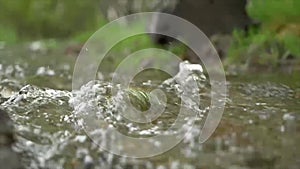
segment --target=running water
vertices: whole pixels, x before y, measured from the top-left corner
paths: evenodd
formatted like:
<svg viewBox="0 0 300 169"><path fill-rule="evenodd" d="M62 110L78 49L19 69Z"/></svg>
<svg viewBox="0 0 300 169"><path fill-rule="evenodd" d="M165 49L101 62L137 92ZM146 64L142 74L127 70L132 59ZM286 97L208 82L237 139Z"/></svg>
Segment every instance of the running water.
<svg viewBox="0 0 300 169"><path fill-rule="evenodd" d="M22 164L29 169L47 168L88 169L92 168L99 169L105 168L122 169L136 168L155 169L175 169L186 168L190 169L205 168L235 168L239 169L262 168L286 168L297 169L300 164L299 135L299 94L300 84L281 78L281 82L264 82L268 79L274 81L272 78L264 77L264 81L258 80L254 83L250 83L242 79L229 79L227 86L229 91L226 103L226 109L219 127L207 142L200 144L198 139L201 128L210 107L210 85L199 67L185 63L181 64L189 70L186 75L192 79L196 79L199 91L191 88L191 92L199 92L201 99L198 109L192 108L196 113L194 128L186 134L182 142L166 153L154 157L142 159L136 159L117 156L101 149L95 143L109 144L130 151L136 151L129 142L110 142L112 137L104 134L109 133L109 127L116 128L119 132L132 137L142 137L149 138L155 135L168 135L174 132L183 132L191 125L188 118L184 126L178 130L168 130L178 116L178 109L181 105L182 84L186 78L177 80L182 76L177 76L164 82L160 81L148 81L133 84L132 89L144 92L147 96L154 89L159 89L164 92L166 99L166 109L158 118L151 122L142 124L131 122L117 112L125 106L121 104L128 89L106 81L96 80L84 85L80 90L74 92L37 87L32 85L23 85L20 79L25 78L29 75L25 70L21 70L17 73L6 75L7 65L2 66L1 75L2 80L0 84L0 108L6 110L14 122L16 137L16 142L12 149L20 154ZM92 140L87 135L85 129L85 115L91 115L94 123L102 137ZM111 96L111 88L120 87L118 95ZM159 147L162 143L154 142L153 144ZM184 104L188 110L192 104ZM99 119L105 122L97 123ZM32 72L37 72L38 67ZM255 76L252 80L259 78ZM24 77L21 74L25 71Z"/></svg>

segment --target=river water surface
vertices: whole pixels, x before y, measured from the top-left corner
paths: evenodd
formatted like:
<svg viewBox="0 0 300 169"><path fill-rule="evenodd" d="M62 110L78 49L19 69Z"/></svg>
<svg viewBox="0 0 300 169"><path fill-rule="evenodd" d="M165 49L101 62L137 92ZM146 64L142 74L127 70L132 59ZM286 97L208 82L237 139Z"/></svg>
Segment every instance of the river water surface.
<svg viewBox="0 0 300 169"><path fill-rule="evenodd" d="M108 108L117 103L110 100L109 89L115 86L107 80L110 76L109 72L102 72L100 80L87 84L76 92L71 93L72 73L75 58L64 56L49 50L46 55L41 51L32 52L25 49L16 51L8 48L0 50L0 108L6 110L14 122L17 141L12 149L20 153L22 165L29 169L47 168L92 169L139 169L212 169L216 168L247 169L299 169L300 162L300 74L285 75L281 74L249 74L237 76L228 76L226 86L228 90L225 109L221 122L215 132L205 143L201 144L198 139L201 128L209 109L210 97L210 86L207 80L202 79L198 82L202 85L200 90L201 104L198 108L193 130L180 143L170 150L160 155L148 158L137 159L124 157L112 154L99 148L96 141L91 139L79 124L78 115L84 111L77 106L85 104L84 112L101 112L100 116L110 122L122 133L135 137L139 136L148 137L159 134L163 135L176 119L178 114L178 107L181 101L174 86L160 85L162 81L158 80L148 80L151 76L133 83L134 89L143 90L159 87L165 92L168 100L166 111L155 121L145 125L140 125L109 116L115 112ZM139 149L125 142L121 144L123 149ZM88 94L92 90L97 93L97 97L90 98ZM98 141L105 141L109 143L105 134ZM115 147L119 143L110 142Z"/></svg>

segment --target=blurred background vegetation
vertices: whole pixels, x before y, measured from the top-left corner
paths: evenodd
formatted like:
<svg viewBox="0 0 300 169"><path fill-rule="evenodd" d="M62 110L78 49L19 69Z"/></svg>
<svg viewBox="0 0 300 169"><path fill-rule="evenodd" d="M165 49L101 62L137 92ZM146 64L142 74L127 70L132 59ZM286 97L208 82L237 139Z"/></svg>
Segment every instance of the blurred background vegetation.
<svg viewBox="0 0 300 169"><path fill-rule="evenodd" d="M0 9L1 13L0 18L1 22L0 31L1 40L11 43L27 40L33 40L49 38L70 38L82 33L96 29L103 20L101 17L101 13L99 10L99 5L94 4L99 4L99 0L91 0L87 1L75 0L66 0L62 1L56 0L16 0L12 1L0 0Z"/></svg>
<svg viewBox="0 0 300 169"><path fill-rule="evenodd" d="M247 33L237 30L233 32L233 37L234 39L228 54L228 59L229 63L244 63L249 66L255 64L265 65L270 64L274 66L289 59L294 58L299 59L300 55L300 1L296 0L251 0L246 8L249 16L260 23L260 26L251 28Z"/></svg>
<svg viewBox="0 0 300 169"><path fill-rule="evenodd" d="M157 4L162 3L162 0L146 1L137 1L137 4L124 0L123 6L115 11L124 13L119 14L115 14L111 11L107 13L103 13L103 8L107 8L103 2L101 5L101 0L91 0L87 1L79 0L14 0L10 1L4 0L0 0L0 39L1 43L10 44L16 44L24 42L50 39L70 41L80 44L84 43L97 29L109 21L107 20L118 16L136 12L145 11L157 10ZM233 40L225 61L229 65L233 64L250 66L254 64L275 66L289 59L299 60L300 56L300 0L250 0L246 8L250 17L260 23L259 26L252 27L248 32L241 30L235 30L233 33ZM128 47L135 48L136 41L131 39L123 45ZM139 48L144 44L147 46L152 42L144 37ZM173 2L168 0L159 7L164 7ZM112 31L111 37L116 33Z"/></svg>

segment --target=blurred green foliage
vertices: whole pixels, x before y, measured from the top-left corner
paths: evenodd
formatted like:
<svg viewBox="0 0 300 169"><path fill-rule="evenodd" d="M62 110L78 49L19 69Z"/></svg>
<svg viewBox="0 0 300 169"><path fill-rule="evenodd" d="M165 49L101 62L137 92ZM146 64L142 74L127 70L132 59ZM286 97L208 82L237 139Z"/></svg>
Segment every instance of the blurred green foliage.
<svg viewBox="0 0 300 169"><path fill-rule="evenodd" d="M15 29L7 27L8 26L0 25L0 41L5 41L7 43L11 44L16 43L18 38L16 33Z"/></svg>
<svg viewBox="0 0 300 169"><path fill-rule="evenodd" d="M295 23L299 22L300 10L300 1L298 0L250 0L247 9L249 14L252 18L256 19L265 24L282 24Z"/></svg>
<svg viewBox="0 0 300 169"><path fill-rule="evenodd" d="M258 30L251 30L246 36L245 32L236 30L233 34L234 40L232 44L228 54L229 56L227 60L230 63L239 63L248 66L255 64L259 64L261 65L268 64L272 66L275 66L280 55L283 55L284 51L281 46L277 41L273 33L268 31L262 32Z"/></svg>
<svg viewBox="0 0 300 169"><path fill-rule="evenodd" d="M300 0L250 0L247 8L248 14L255 20L261 23L260 28L253 28L247 33L236 30L233 34L234 39L228 55L228 59L229 63L239 63L249 65L253 64L268 65L274 66L291 55L294 57L300 57Z"/></svg>
<svg viewBox="0 0 300 169"><path fill-rule="evenodd" d="M66 0L62 1L58 0L0 0L0 41L4 41L7 43L16 43L27 40L31 41L39 39L66 39L73 42L82 44L99 28L108 22L103 17L100 10L101 0L91 0L87 1L79 0ZM247 11L251 18L261 23L260 28L253 28L247 33L235 29L233 35L233 41L227 57L228 63L233 63L247 65L255 64L276 66L280 61L285 59L289 56L300 58L300 0L250 0L247 7ZM149 47L159 47L152 43L151 39L146 35L142 35L129 38L119 43L109 53L119 59L124 55L142 49ZM117 29L111 29L110 33L103 37L108 41L117 37L121 33L131 33L146 26L138 23L135 28L120 31ZM186 47L180 46L170 46L169 50L177 54L182 54L186 51Z"/></svg>
<svg viewBox="0 0 300 169"><path fill-rule="evenodd" d="M145 32L146 24L148 23L138 22L126 25L122 27L115 25L111 26L109 30L109 34L102 34L98 35L92 38L99 38L99 43L104 41L108 44L118 41L116 44L115 43L106 55L110 57L105 57L100 67L104 69L100 71L109 70L115 70L120 63L129 55L140 50L152 48L164 48L164 47L154 43L153 42L148 34L135 34L138 32ZM187 49L185 45L179 44L175 44L169 46L168 50L176 55L181 56L185 53ZM136 57L134 61L131 62L131 66L135 65L139 65L144 62L145 59L142 57ZM130 37L123 39L119 38L126 36ZM166 63L166 61L162 61L162 63ZM161 60L164 57L160 57ZM135 35L131 37L130 35Z"/></svg>
<svg viewBox="0 0 300 169"><path fill-rule="evenodd" d="M28 40L47 38L66 38L87 31L94 30L101 24L102 20L99 8L99 0L91 0L87 1L77 0L66 0L62 1L58 0L13 0L9 1L5 0L0 0L0 9L1 13L0 18L1 22L0 29L1 40L8 41L14 41L17 39L30 39Z"/></svg>

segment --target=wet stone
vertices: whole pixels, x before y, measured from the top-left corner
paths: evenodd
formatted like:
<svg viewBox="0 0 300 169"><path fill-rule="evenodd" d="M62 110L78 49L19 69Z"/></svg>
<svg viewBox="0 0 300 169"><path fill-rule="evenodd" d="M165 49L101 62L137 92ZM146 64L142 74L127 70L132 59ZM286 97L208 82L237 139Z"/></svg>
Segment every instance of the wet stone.
<svg viewBox="0 0 300 169"><path fill-rule="evenodd" d="M20 162L19 155L15 152L14 152L12 148L12 144L15 142L14 137L14 129L12 120L10 118L6 112L2 110L0 110L0 164L1 164L0 168L5 166L5 169L20 169L22 168Z"/></svg>

